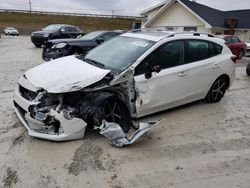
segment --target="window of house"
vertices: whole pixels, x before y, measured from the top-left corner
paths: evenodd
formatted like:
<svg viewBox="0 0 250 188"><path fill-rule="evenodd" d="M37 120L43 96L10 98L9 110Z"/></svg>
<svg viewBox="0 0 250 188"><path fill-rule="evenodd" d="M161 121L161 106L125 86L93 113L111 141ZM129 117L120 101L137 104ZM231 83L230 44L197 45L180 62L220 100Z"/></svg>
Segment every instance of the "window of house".
<svg viewBox="0 0 250 188"><path fill-rule="evenodd" d="M149 55L136 67L135 71L135 75L139 75L147 73L151 71L154 66L158 65L162 68L160 69L165 69L177 66L183 64L184 50L184 41L181 40L177 41L171 42L164 44L158 48Z"/></svg>
<svg viewBox="0 0 250 188"><path fill-rule="evenodd" d="M184 31L191 32L197 32L197 27L184 27Z"/></svg>
<svg viewBox="0 0 250 188"><path fill-rule="evenodd" d="M174 27L166 26L165 25L165 29L169 31L174 31Z"/></svg>
<svg viewBox="0 0 250 188"><path fill-rule="evenodd" d="M199 40L188 40L187 43L187 47L185 53L185 63L190 63L206 59L210 57L209 44L207 41Z"/></svg>

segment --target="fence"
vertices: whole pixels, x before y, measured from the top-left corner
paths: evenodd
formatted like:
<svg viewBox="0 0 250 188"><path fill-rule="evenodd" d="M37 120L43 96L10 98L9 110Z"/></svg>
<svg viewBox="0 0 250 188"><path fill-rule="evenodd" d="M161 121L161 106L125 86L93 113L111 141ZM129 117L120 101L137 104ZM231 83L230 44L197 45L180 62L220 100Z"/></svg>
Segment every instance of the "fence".
<svg viewBox="0 0 250 188"><path fill-rule="evenodd" d="M24 13L41 14L58 15L72 16L76 16L91 17L97 17L112 18L116 18L131 19L140 20L144 17L131 16L115 15L99 14L93 14L77 13L72 13L58 12L54 12L38 11L33 11L17 9L0 9L0 12L15 13Z"/></svg>

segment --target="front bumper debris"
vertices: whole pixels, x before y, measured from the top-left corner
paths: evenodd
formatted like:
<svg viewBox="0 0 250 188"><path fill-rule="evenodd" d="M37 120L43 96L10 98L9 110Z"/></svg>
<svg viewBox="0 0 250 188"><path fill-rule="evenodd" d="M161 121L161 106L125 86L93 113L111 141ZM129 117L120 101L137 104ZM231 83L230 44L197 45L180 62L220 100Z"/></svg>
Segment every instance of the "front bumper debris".
<svg viewBox="0 0 250 188"><path fill-rule="evenodd" d="M111 144L118 147L122 147L124 146L133 144L136 141L144 134L150 130L152 128L161 122L163 120L153 122L143 123L139 123L138 129L130 136L126 135L119 124L114 123L110 123L104 120L103 119L102 125L97 129L100 129L100 134L106 137L110 142L110 144Z"/></svg>
<svg viewBox="0 0 250 188"><path fill-rule="evenodd" d="M35 137L56 141L61 141L79 139L83 139L87 125L87 124L84 120L68 115L66 109L59 109L60 105L56 109L51 108L48 112L44 113L38 112L33 114L31 109L32 109L40 103L38 99L42 96L38 94L33 100L29 100L24 97L20 90L21 85L15 90L14 101L14 105L15 111L18 117L27 130L29 135ZM36 93L36 88L29 82L25 78L21 78L18 83L27 88L27 91ZM51 118L57 123L46 124L46 121L43 121L47 118Z"/></svg>
<svg viewBox="0 0 250 188"><path fill-rule="evenodd" d="M62 141L78 139L83 139L87 127L89 122L89 117L96 118L89 114L96 112L89 109L89 105L83 106L86 111L82 110L82 104L85 104L82 98L86 100L94 100L87 95L79 94L81 93L55 94L49 93L41 88L36 87L24 76L18 80L18 86L15 91L14 100L15 111L18 117L27 130L29 135L35 137L55 141ZM129 135L125 133L119 124L106 122L104 119L102 122L96 121L93 125L89 124L90 126L94 126L95 129L100 131L100 134L106 137L113 146L121 147L132 144L153 127L161 121L135 124L134 127L139 127L134 132L130 131ZM102 114L97 111L97 116Z"/></svg>

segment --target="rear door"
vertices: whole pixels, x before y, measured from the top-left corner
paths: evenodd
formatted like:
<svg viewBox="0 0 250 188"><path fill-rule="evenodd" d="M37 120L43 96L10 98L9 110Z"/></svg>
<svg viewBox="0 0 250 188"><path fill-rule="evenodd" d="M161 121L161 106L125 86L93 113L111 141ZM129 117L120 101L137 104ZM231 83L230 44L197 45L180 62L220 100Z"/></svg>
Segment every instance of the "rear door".
<svg viewBox="0 0 250 188"><path fill-rule="evenodd" d="M219 55L222 51L222 47L217 44L204 40L196 40L190 39L186 40L185 57L184 63L183 67L184 67L186 73L185 80L185 85L183 86L185 89L185 96L184 98L187 102L195 100L204 99L210 87L220 74L222 66L223 60Z"/></svg>

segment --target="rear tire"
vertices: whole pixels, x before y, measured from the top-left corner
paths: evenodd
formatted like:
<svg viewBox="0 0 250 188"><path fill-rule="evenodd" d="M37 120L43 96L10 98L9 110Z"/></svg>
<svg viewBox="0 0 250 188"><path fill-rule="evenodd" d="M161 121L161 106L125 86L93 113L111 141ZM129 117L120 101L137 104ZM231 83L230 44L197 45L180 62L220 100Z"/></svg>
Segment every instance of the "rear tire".
<svg viewBox="0 0 250 188"><path fill-rule="evenodd" d="M246 72L249 77L250 75L250 63L248 63L246 68Z"/></svg>
<svg viewBox="0 0 250 188"><path fill-rule="evenodd" d="M242 58L244 55L244 51L242 50L241 49L238 55L238 59L242 59Z"/></svg>
<svg viewBox="0 0 250 188"><path fill-rule="evenodd" d="M223 97L227 89L229 84L227 79L225 79L227 78L223 76L221 77L220 77L214 82L209 91L206 97L206 101L209 103L215 103L220 101Z"/></svg>

